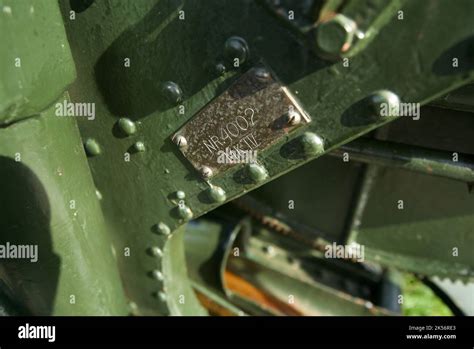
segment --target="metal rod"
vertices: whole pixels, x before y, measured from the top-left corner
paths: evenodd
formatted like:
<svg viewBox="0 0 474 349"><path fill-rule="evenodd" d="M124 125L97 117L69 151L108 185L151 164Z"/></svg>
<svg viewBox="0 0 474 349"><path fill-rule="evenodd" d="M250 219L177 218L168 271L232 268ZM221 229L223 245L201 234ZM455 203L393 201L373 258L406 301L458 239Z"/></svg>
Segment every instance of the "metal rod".
<svg viewBox="0 0 474 349"><path fill-rule="evenodd" d="M334 156L343 157L346 152L351 160L371 164L390 167L401 168L421 173L453 179L470 183L474 183L474 157L471 155L425 148L397 143L365 138L359 138L331 152L330 155Z"/></svg>

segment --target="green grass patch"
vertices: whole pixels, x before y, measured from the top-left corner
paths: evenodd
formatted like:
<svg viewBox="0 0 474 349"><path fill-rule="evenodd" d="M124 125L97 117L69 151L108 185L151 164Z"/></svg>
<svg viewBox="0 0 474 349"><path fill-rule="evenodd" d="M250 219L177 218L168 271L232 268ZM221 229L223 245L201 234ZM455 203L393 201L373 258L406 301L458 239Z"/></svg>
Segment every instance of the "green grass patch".
<svg viewBox="0 0 474 349"><path fill-rule="evenodd" d="M404 284L402 288L404 298L402 306L402 314L406 316L451 316L453 315L450 309L435 295L431 289L419 280L411 273L403 273L403 278Z"/></svg>

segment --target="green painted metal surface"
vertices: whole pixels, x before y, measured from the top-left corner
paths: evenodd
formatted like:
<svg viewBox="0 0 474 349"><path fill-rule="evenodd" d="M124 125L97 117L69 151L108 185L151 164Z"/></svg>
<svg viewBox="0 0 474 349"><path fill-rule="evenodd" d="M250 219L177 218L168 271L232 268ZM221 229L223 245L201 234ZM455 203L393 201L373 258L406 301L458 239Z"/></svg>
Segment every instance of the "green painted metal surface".
<svg viewBox="0 0 474 349"><path fill-rule="evenodd" d="M28 259L4 259L0 266L0 275L16 301L22 304L28 313L38 315L126 315L128 310L117 266L116 255L123 252L113 249L106 223L102 213L80 138L78 129L74 119L55 115L54 105L41 114L0 129L0 164L2 179L0 190L0 240L2 245L37 245L37 261L33 262Z"/></svg>
<svg viewBox="0 0 474 349"><path fill-rule="evenodd" d="M423 274L436 275L442 278L448 277L467 281L473 279L474 263L474 236L472 232L474 221L473 209L474 205L474 197L468 190L465 183L396 169L381 170L374 183L358 229L354 230L350 239L365 245L367 258L388 265L394 266Z"/></svg>
<svg viewBox="0 0 474 349"><path fill-rule="evenodd" d="M41 112L61 95L69 84L75 80L75 69L58 4L55 0L34 1L24 0L1 0L0 5L0 31L1 35L0 56L0 125L11 123L17 120L36 115Z"/></svg>
<svg viewBox="0 0 474 349"><path fill-rule="evenodd" d="M191 315L195 316L200 315L207 315L207 312L200 305L192 289L188 278L185 260L184 249L184 241L185 227L182 227L170 237L170 241L165 245L164 250L163 263L164 285L163 290L166 294L167 307L171 315Z"/></svg>

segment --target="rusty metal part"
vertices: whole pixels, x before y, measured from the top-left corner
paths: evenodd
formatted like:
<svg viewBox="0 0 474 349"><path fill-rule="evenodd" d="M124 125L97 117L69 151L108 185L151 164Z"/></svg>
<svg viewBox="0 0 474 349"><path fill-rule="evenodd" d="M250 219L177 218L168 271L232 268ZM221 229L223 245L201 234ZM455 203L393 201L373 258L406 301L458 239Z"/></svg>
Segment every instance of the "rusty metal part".
<svg viewBox="0 0 474 349"><path fill-rule="evenodd" d="M267 215L255 210L247 205L240 199L237 199L231 202L240 209L244 211L251 217L270 229L282 235L286 236L302 243L310 247L315 250L323 253L327 251L328 242L321 239L312 239L296 231L286 224L280 220L274 217ZM360 263L354 258L344 258L346 257L340 259L342 259L356 263Z"/></svg>
<svg viewBox="0 0 474 349"><path fill-rule="evenodd" d="M310 315L301 313L299 310L283 302L274 296L254 285L243 277L228 270L224 272L225 283L230 290L241 297L244 297L262 305L265 308L271 309L278 314L285 315L295 316Z"/></svg>
<svg viewBox="0 0 474 349"><path fill-rule="evenodd" d="M215 316L239 316L239 314L237 314L219 304L215 301L202 292L196 289L195 288L195 292L198 299L202 306L207 309L210 315Z"/></svg>

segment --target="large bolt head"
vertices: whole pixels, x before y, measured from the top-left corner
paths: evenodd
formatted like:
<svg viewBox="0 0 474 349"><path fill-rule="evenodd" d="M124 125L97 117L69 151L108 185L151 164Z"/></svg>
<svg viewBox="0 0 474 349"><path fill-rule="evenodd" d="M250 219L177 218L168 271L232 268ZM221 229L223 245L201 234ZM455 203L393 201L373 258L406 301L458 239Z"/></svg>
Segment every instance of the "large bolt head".
<svg viewBox="0 0 474 349"><path fill-rule="evenodd" d="M357 28L356 23L352 20L341 14L338 14L331 19L318 25L316 29L316 44L318 51L327 56L337 57L346 52L351 48Z"/></svg>

